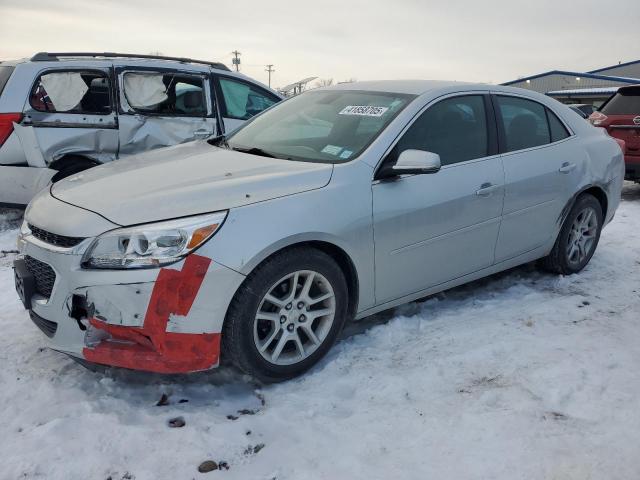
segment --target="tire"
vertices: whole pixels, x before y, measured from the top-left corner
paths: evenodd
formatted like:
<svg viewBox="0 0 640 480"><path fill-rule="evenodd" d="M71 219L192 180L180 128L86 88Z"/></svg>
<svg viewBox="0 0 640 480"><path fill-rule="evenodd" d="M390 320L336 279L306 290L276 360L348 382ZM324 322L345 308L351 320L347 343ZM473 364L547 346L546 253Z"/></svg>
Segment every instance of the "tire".
<svg viewBox="0 0 640 480"><path fill-rule="evenodd" d="M231 363L263 383L271 383L296 377L311 368L326 354L335 342L348 317L348 289L344 274L335 261L327 254L317 249L301 247L283 251L267 259L250 274L235 294L225 318L222 337L222 356L224 361ZM307 281L310 285L309 294L305 296L304 291ZM334 315L315 316L332 310ZM267 299L267 293L278 305ZM291 302L292 294L297 295ZM313 303L324 297L328 298ZM313 336L317 342L312 341Z"/></svg>
<svg viewBox="0 0 640 480"><path fill-rule="evenodd" d="M70 156L58 161L58 165L55 166L59 168L57 173L52 177L51 182L54 183L70 176L98 165L98 163L83 157ZM59 164L63 164L62 165L58 167Z"/></svg>
<svg viewBox="0 0 640 480"><path fill-rule="evenodd" d="M580 272L589 262L595 251L598 244L603 224L603 214L601 205L595 197L589 194L582 194L577 200L564 222L553 248L549 255L541 260L541 264L544 269L552 272L567 275ZM584 222L587 212L591 212L589 219L590 228L585 232L575 226ZM588 236L593 236L589 242L585 240ZM582 243L582 248L578 247L577 243Z"/></svg>

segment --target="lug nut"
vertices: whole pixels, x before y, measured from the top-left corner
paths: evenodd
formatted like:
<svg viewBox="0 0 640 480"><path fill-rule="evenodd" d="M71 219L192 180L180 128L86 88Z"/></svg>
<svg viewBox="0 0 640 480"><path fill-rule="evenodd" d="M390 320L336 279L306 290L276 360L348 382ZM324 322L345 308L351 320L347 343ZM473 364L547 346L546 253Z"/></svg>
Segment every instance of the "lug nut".
<svg viewBox="0 0 640 480"><path fill-rule="evenodd" d="M306 316L304 315L300 315L299 320L301 322L305 322L306 320Z"/></svg>
<svg viewBox="0 0 640 480"><path fill-rule="evenodd" d="M287 329L289 332L293 332L294 328L294 325L293 324L289 324L287 327Z"/></svg>
<svg viewBox="0 0 640 480"><path fill-rule="evenodd" d="M287 309L285 310L291 310L292 308L292 304L290 303L288 304L287 304L285 308Z"/></svg>
<svg viewBox="0 0 640 480"><path fill-rule="evenodd" d="M303 309L305 305L304 302L303 303L302 301L298 303L297 306L298 309Z"/></svg>
<svg viewBox="0 0 640 480"><path fill-rule="evenodd" d="M287 317L283 315L283 316L280 317L280 323L283 324L286 322L287 318Z"/></svg>

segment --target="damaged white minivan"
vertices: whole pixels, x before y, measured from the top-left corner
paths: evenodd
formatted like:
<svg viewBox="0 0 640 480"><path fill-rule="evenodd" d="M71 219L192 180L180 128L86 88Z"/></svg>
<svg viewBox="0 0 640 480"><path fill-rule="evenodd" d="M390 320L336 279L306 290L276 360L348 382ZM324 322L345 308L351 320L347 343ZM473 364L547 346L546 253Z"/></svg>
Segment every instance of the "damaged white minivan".
<svg viewBox="0 0 640 480"><path fill-rule="evenodd" d="M266 86L230 70L220 63L181 58L109 53L38 53L30 59L0 63L0 204L26 205L36 193L48 184L97 165L144 151L229 132L283 98Z"/></svg>

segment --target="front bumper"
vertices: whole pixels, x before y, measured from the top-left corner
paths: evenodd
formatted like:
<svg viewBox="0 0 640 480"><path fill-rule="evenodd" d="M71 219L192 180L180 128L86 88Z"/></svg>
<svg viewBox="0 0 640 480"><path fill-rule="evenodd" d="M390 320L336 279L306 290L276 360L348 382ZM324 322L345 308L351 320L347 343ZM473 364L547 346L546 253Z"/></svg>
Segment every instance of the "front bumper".
<svg viewBox="0 0 640 480"><path fill-rule="evenodd" d="M46 333L41 324L48 326L48 344L51 348L94 363L162 373L183 373L209 369L218 365L220 353L220 337L223 321L231 298L245 277L238 273L214 261L200 251L175 264L159 269L127 270L85 270L80 267L82 255L91 242L90 238L69 250L49 245L28 234L19 239L20 259L29 257L50 266L56 276L49 297L36 293L28 301L33 321Z"/></svg>

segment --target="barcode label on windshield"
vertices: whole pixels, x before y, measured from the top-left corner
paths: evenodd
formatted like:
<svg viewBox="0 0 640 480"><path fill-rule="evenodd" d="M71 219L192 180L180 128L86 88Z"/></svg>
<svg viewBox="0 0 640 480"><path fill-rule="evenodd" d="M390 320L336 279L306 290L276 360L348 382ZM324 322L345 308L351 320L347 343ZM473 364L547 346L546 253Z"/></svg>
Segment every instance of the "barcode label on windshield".
<svg viewBox="0 0 640 480"><path fill-rule="evenodd" d="M370 106L359 106L346 106L343 110L338 113L341 115L356 115L361 116L380 117L389 109L388 107Z"/></svg>

